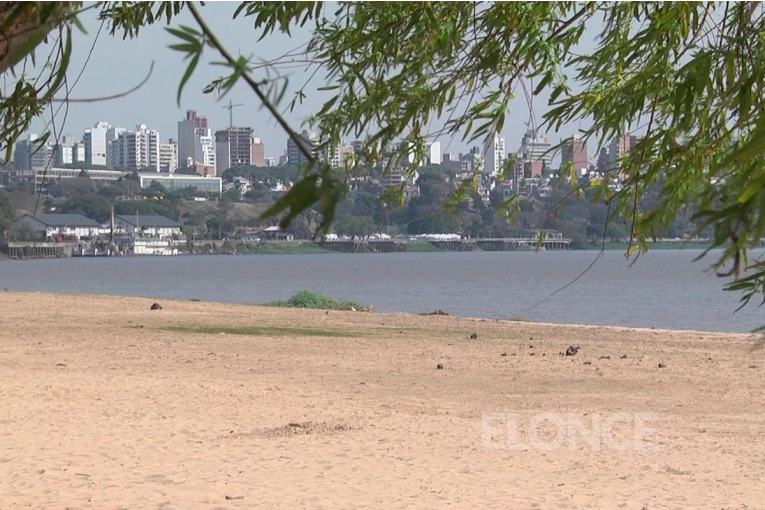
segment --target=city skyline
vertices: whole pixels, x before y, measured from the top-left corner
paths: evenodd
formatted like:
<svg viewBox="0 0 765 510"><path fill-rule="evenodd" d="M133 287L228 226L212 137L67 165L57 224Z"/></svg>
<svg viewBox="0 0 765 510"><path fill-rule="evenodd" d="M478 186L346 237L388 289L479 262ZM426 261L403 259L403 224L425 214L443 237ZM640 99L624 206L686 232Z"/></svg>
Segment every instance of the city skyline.
<svg viewBox="0 0 765 510"><path fill-rule="evenodd" d="M223 130L229 127L229 102L242 105L233 109L233 126L251 127L264 144L267 156L278 160L286 148L286 134L261 106L253 92L242 83L235 85L228 95L218 100L212 95L202 93L202 89L218 76L219 70L207 62L217 58L212 52L206 55L185 87L180 106L176 101L177 86L186 67L181 54L166 47L176 41L163 28L164 23L142 29L141 36L123 41L121 34L109 35L107 26L99 32L101 23L93 17L83 16L83 23L89 34L75 34L70 77L72 82L83 67L91 46L93 50L81 79L70 95L75 98L91 98L121 92L141 82L154 61L154 69L148 82L134 93L112 101L89 103L71 103L65 124L62 111L56 121L58 133L78 134L100 120L106 120L116 126L132 126L145 124L160 132L163 144L170 138L175 138L175 126L187 110L195 110L208 117L211 131ZM231 50L258 59L275 59L307 42L311 36L308 29L294 29L291 38L275 32L261 41L247 20L231 20L235 6L223 3L207 4L202 12L211 27ZM547 96L543 94L532 99L537 120L529 119L529 108L524 97L516 97L510 104L510 113L518 122L509 122L498 135L506 139L512 149L530 126L536 125L547 103ZM287 111L285 117L295 131L300 131L304 120L330 97L329 92L315 90L326 84L317 78L306 90L308 97L291 112ZM443 152L468 152L471 145L483 145L483 141L462 142L459 136L454 138L439 137ZM289 84L281 110L307 79L306 73L297 67L289 73ZM40 134L51 118L47 111L42 118L35 119L29 132ZM195 24L188 12L184 11L172 21L172 26ZM576 134L577 126L564 126L560 133L547 135L563 138ZM441 121L435 121L430 131L434 132L441 127ZM257 70L256 79L265 78L265 74ZM119 65L115 65L114 54L120 54ZM92 45L98 34L97 44ZM596 154L594 146L591 153Z"/></svg>

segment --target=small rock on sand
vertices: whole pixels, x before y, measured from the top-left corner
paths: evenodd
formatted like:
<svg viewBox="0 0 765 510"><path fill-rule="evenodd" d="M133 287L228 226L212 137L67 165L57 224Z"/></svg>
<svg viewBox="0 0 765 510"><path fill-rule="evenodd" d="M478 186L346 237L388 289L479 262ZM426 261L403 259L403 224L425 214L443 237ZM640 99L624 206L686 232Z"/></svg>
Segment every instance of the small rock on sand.
<svg viewBox="0 0 765 510"><path fill-rule="evenodd" d="M163 307L158 303L153 303L150 308L152 310L161 310Z"/></svg>
<svg viewBox="0 0 765 510"><path fill-rule="evenodd" d="M438 364L437 367L438 370L440 370L444 368L443 364Z"/></svg>

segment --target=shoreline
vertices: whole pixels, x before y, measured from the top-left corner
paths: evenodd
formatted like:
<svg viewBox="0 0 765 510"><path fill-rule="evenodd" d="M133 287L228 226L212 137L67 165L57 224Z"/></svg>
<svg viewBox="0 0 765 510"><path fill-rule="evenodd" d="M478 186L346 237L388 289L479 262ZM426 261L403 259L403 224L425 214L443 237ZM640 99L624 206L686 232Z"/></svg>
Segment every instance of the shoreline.
<svg viewBox="0 0 765 510"><path fill-rule="evenodd" d="M459 317L295 309L161 299L0 291L0 367L0 437L6 437L0 469L0 506L21 507L229 508L361 507L392 508L574 508L753 507L763 500L761 461L765 454L765 444L758 440L765 431L765 350L753 335L484 320ZM540 418L581 423L577 436L562 436L567 429L539 425ZM569 346L580 346L575 355L564 355ZM605 430L594 425L619 419ZM594 443L588 433L605 434ZM164 308L151 311L153 301Z"/></svg>
<svg viewBox="0 0 765 510"><path fill-rule="evenodd" d="M216 301L194 298L176 298L140 295L86 293L57 291L33 291L4 289L6 294L33 295L48 296L68 298L99 298L149 300L167 302L205 304L219 306L234 306L251 307L257 309L303 311L311 313L322 312L361 314L370 314L376 317L397 316L409 318L426 317L445 317L479 323L494 323L504 325L520 324L556 328L568 328L588 330L606 330L616 332L626 332L679 333L713 335L741 335L753 338L762 337L765 341L765 332L720 331L693 329L677 329L658 327L616 325L579 323L562 323L538 321L521 318L496 318L454 314L446 310L444 314L428 312L396 311L376 311L372 305L372 310L361 310L355 311L306 308L269 306L265 303L251 303L239 301Z"/></svg>
<svg viewBox="0 0 765 510"><path fill-rule="evenodd" d="M374 253L438 253L529 252L547 251L528 247L510 250L489 250L479 249L463 251L443 249L429 242L417 241L409 241L406 251L355 252L346 252L327 249L320 246L314 241L276 241L226 245L224 241L211 241L207 244L196 245L193 250L189 250L185 245L181 245L177 256L218 255L308 255L341 253L359 255ZM694 250L703 251L708 247L697 243L667 242L648 244L648 251L655 250ZM33 260L51 258L100 258L98 257L32 256L22 258L10 257L4 253L0 252L0 260L6 259L15 260ZM628 243L607 243L603 251L626 251ZM551 251L599 252L602 248L597 245L583 249L556 249ZM138 255L125 255L131 258ZM149 257L158 255L139 255ZM60 246L68 246L66 242Z"/></svg>
<svg viewBox="0 0 765 510"><path fill-rule="evenodd" d="M330 250L321 247L311 241L280 241L276 242L268 242L264 244L256 243L247 243L256 246L255 248L247 248L243 251L238 253L220 253L224 255L230 254L245 255L271 255L312 254L349 253ZM462 251L442 249L428 242L418 241L410 241L406 252L375 252L379 253L466 253ZM668 242L660 242L648 245L648 250L706 250L708 246L696 243ZM467 253L484 252L538 252L532 247L513 250L486 250L480 249L469 251ZM603 251L627 251L628 243L607 243ZM549 250L556 251L598 252L602 249L598 245L582 249ZM183 254L196 255L196 254L183 252ZM351 254L368 254L368 252Z"/></svg>

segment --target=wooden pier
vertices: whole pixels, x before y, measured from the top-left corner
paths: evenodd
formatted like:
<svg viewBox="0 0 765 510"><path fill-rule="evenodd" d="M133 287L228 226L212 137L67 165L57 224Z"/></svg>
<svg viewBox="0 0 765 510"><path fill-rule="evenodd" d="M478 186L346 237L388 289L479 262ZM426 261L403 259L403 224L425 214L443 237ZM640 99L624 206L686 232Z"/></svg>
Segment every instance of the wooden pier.
<svg viewBox="0 0 765 510"><path fill-rule="evenodd" d="M72 256L72 251L76 245L64 243L32 242L10 242L0 246L0 252L8 256L9 258L18 260L25 259L60 258L67 258Z"/></svg>
<svg viewBox="0 0 765 510"><path fill-rule="evenodd" d="M333 240L329 241L323 241L316 244L323 249L337 252L352 253L382 253L407 252L407 241L403 240Z"/></svg>
<svg viewBox="0 0 765 510"><path fill-rule="evenodd" d="M536 248L538 243L538 238L485 238L483 239L465 239L449 241L428 241L434 246L446 251L514 251L520 249L528 249L532 250ZM571 240L563 238L556 238L552 239L544 239L540 247L545 250L567 250L570 248Z"/></svg>
<svg viewBox="0 0 765 510"><path fill-rule="evenodd" d="M486 239L434 240L426 242L444 251L514 251L520 249L527 249L532 250L536 248L538 242L538 238L501 238L493 239ZM383 253L408 252L408 241L404 240L332 240L316 243L320 247L331 251L347 253ZM569 250L571 242L568 238L549 238L542 241L541 248L545 250Z"/></svg>

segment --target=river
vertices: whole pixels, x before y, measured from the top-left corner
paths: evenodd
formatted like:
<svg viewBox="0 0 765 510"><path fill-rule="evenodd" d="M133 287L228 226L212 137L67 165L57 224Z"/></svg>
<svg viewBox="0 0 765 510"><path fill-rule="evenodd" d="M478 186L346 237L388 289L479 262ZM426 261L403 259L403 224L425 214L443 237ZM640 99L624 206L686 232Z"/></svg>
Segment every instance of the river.
<svg viewBox="0 0 765 510"><path fill-rule="evenodd" d="M741 294L721 290L726 280L704 272L714 260L713 254L698 262L692 262L700 250L651 250L631 266L620 251L608 251L585 275L574 281L598 255L594 252L580 251L356 254L147 257L30 260L26 261L0 260L0 288L11 290L110 294L262 304L272 300L286 298L299 290L308 289L373 306L379 312L428 312L439 309L458 315L494 318L522 318L536 321L719 331L748 331L765 324L765 310L754 303L735 314Z"/></svg>

